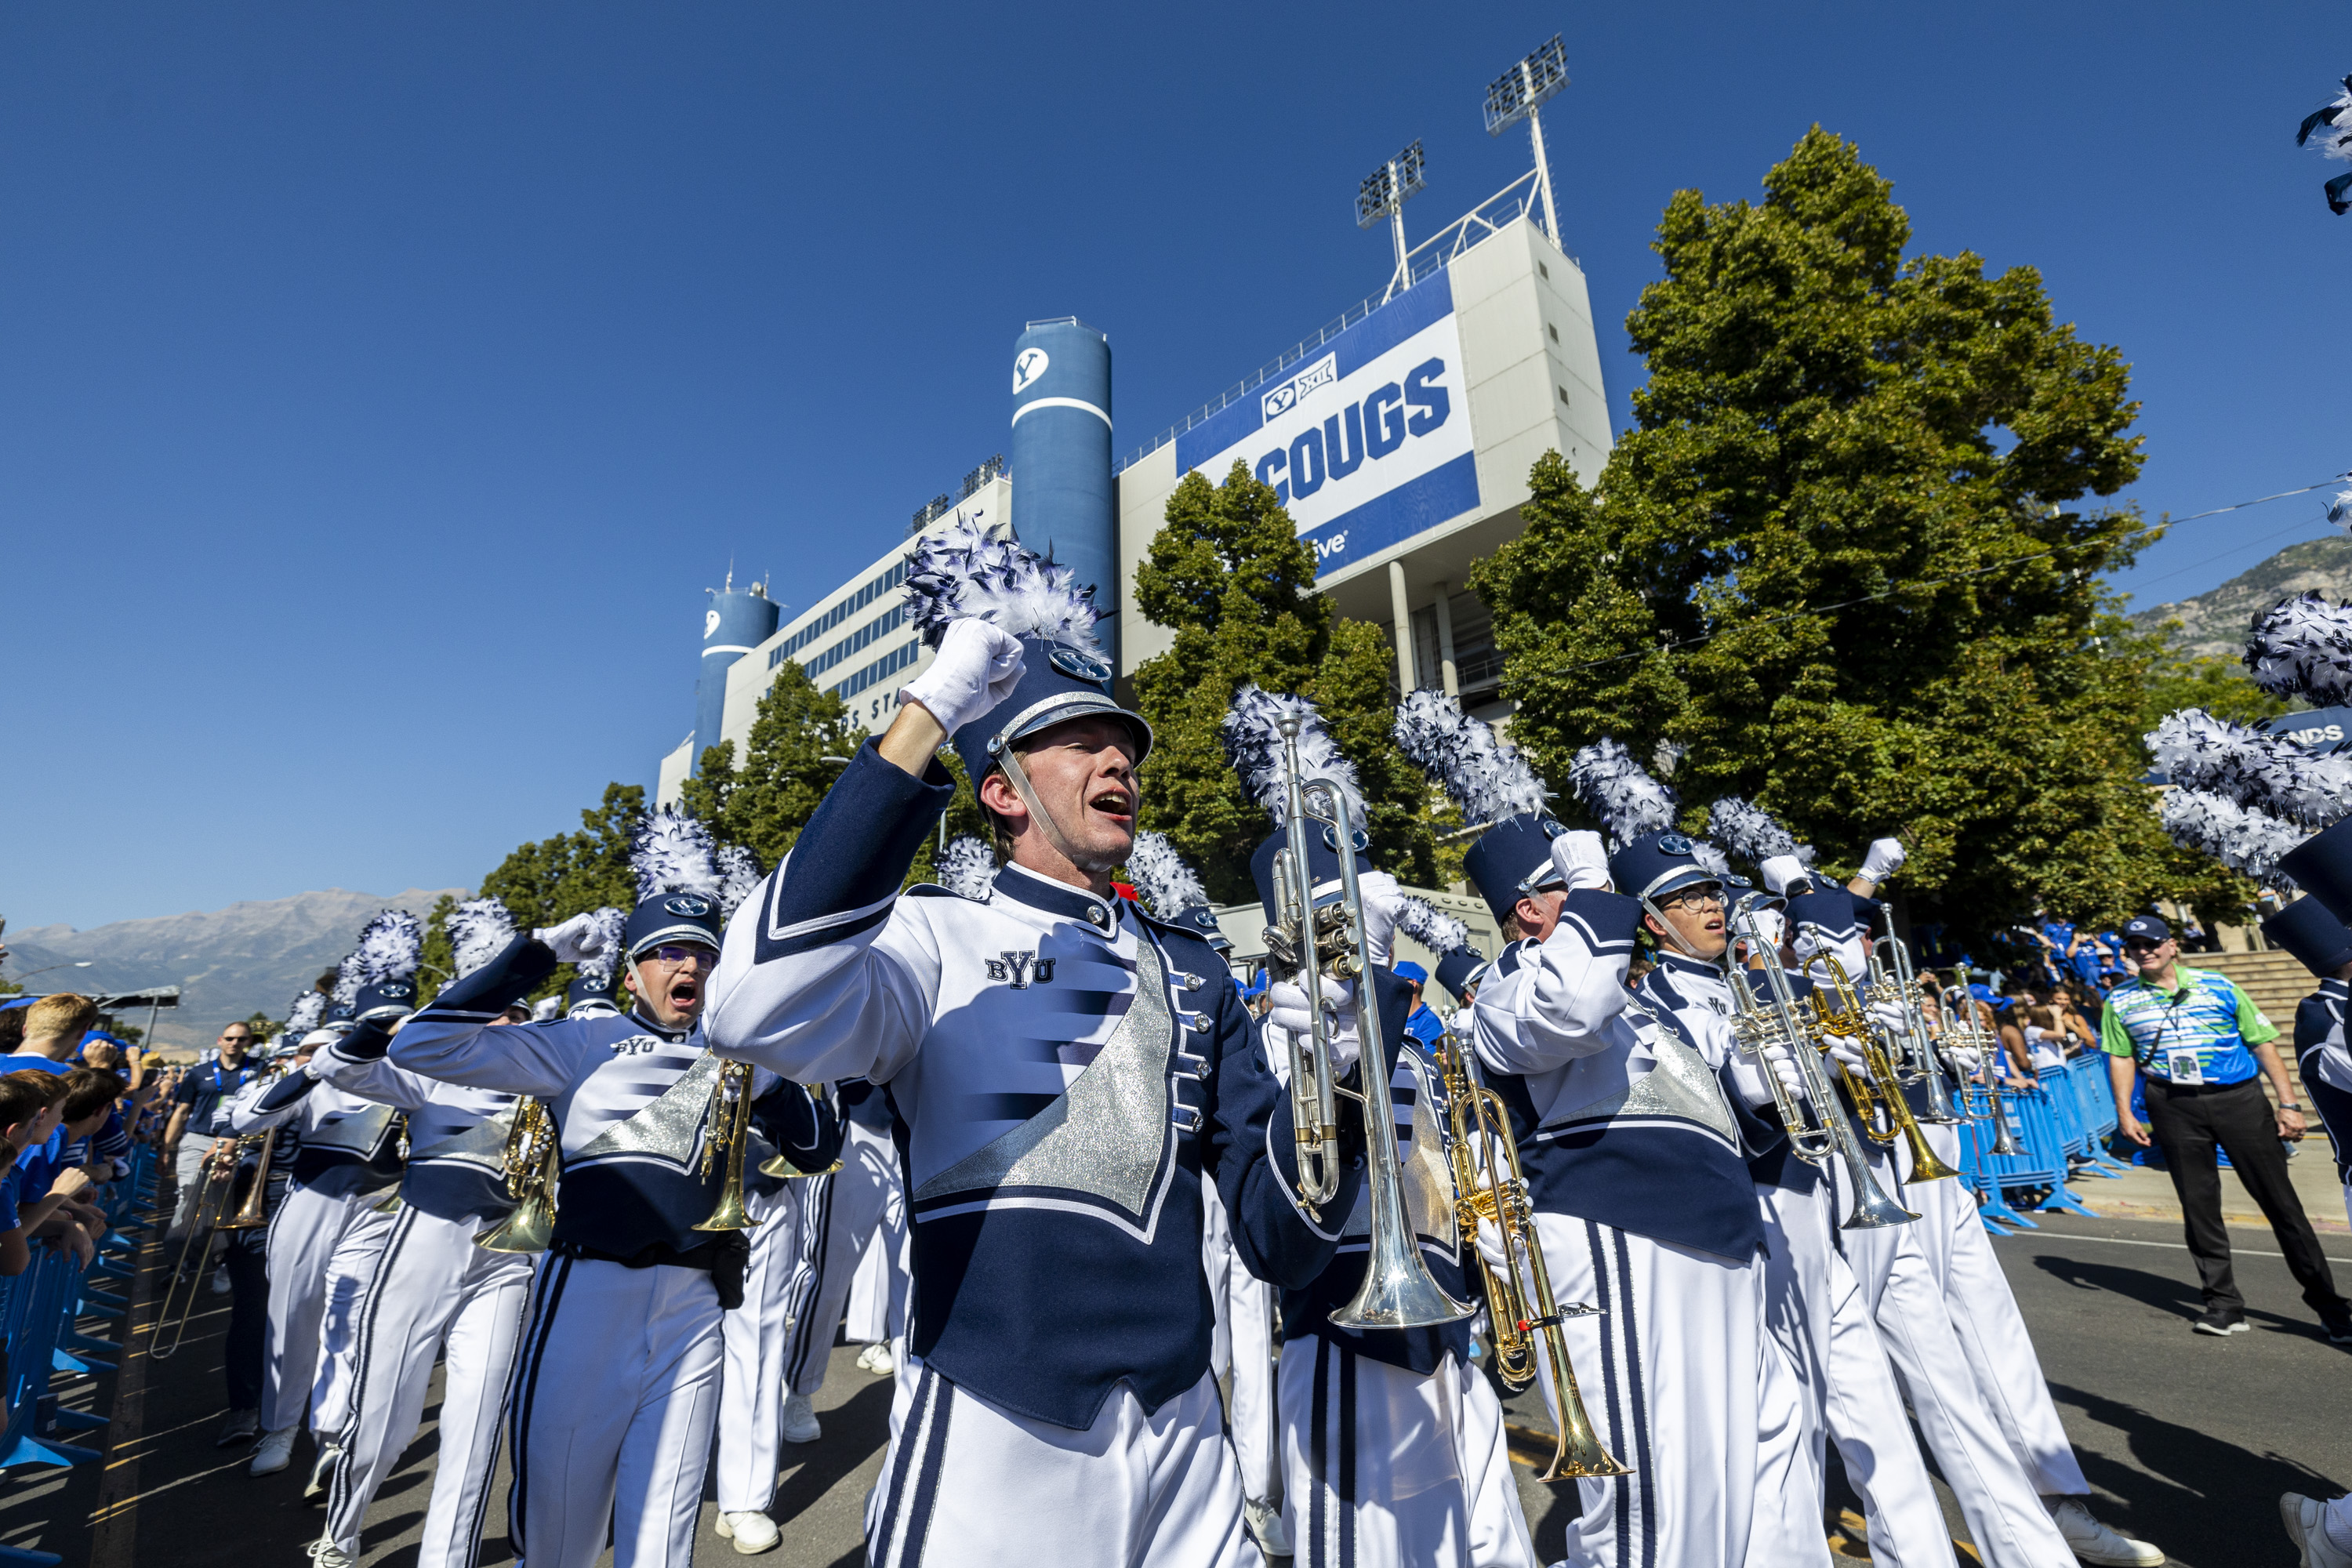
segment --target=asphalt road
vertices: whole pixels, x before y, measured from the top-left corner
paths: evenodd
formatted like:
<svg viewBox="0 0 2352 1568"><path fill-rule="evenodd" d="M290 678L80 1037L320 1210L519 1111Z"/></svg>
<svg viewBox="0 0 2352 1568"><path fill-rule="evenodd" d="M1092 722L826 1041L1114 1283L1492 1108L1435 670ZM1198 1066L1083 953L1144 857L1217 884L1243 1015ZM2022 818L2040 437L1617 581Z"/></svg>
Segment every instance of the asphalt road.
<svg viewBox="0 0 2352 1568"><path fill-rule="evenodd" d="M2342 1420L2352 1362L2321 1337L2265 1230L2234 1230L2253 1331L2222 1342L2189 1332L2199 1302L2192 1269L2173 1223L2045 1216L2041 1232L1996 1243L2105 1518L2161 1545L2187 1568L2252 1568L2297 1561L2275 1522L2274 1498L2285 1489L2328 1496L2352 1486L2352 1442ZM322 1517L300 1500L307 1439L289 1473L258 1480L244 1474L244 1454L211 1446L221 1417L220 1341L226 1299L205 1296L179 1356L160 1363L144 1355L152 1302L134 1308L133 1351L119 1373L60 1384L64 1404L113 1415L103 1466L16 1469L0 1485L0 1544L47 1549L90 1568L302 1568ZM777 1509L785 1541L762 1561L780 1568L842 1568L862 1562L857 1521L886 1438L888 1385L853 1365L854 1352L839 1349L819 1405L827 1433L819 1444L788 1449ZM373 1568L409 1568L429 1488L434 1443L428 1422L370 1515L362 1560ZM1521 1469L1522 1494L1545 1557L1557 1555L1570 1500ZM482 1563L507 1563L501 1479ZM735 1562L736 1553L707 1531L714 1510L706 1500L702 1563ZM2352 1237L2326 1238L2345 1286L2352 1289ZM1514 1416L1530 1430L1543 1424L1539 1406ZM120 1339L121 1325L85 1325Z"/></svg>

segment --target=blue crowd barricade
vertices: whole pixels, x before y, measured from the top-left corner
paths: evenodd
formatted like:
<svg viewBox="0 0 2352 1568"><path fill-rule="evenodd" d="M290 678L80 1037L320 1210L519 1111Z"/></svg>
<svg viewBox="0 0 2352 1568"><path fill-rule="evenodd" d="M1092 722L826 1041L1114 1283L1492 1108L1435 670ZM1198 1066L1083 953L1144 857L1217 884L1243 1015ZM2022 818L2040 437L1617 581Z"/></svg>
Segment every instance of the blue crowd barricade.
<svg viewBox="0 0 2352 1568"><path fill-rule="evenodd" d="M2088 1137L2090 1169L2098 1175L2119 1178L2128 1168L2109 1152L2109 1143L2120 1123L2108 1067L2109 1057L2103 1051L2085 1051L2067 1063Z"/></svg>
<svg viewBox="0 0 2352 1568"><path fill-rule="evenodd" d="M2031 1229L2040 1228L2008 1203L2003 1187L2010 1183L2010 1168L2017 1164L2019 1157L1993 1153L1992 1094L2000 1091L1982 1084L1964 1084L1962 1102L1969 1114L1962 1128L1964 1148L1972 1151L1973 1182L1979 1196L1979 1215L1989 1231L1997 1236L2014 1234L2000 1227L2004 1225ZM2001 1103L2015 1137L2018 1122L2012 1099L2005 1096ZM2021 1136L2015 1140L2023 1147Z"/></svg>
<svg viewBox="0 0 2352 1568"><path fill-rule="evenodd" d="M1977 1195L1979 1221L1991 1236L2005 1237L2016 1234L2000 1222L2000 1213L2008 1206L1999 1201L1997 1189L1991 1189L1984 1172L1978 1121L1964 1113L1957 1128L1960 1151L1958 1179ZM1962 1110L1966 1108L1968 1098L1965 1088L1958 1100Z"/></svg>
<svg viewBox="0 0 2352 1568"><path fill-rule="evenodd" d="M2011 1102L2021 1118L2016 1137L2029 1151L2022 1158L2032 1161L2032 1179L2013 1184L2021 1186L2046 1187L2047 1192L2038 1206L2095 1217L2095 1213L2063 1184L2069 1173L2069 1147L2057 1096L2053 1095L2045 1082L2018 1091ZM2071 1092L2066 1104L2071 1108Z"/></svg>

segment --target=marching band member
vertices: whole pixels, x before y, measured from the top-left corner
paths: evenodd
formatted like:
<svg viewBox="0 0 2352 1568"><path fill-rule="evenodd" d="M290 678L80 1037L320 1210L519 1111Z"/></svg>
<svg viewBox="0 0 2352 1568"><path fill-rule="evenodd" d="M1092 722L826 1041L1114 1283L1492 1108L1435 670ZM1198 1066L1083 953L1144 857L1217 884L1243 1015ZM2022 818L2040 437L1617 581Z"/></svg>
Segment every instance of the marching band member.
<svg viewBox="0 0 2352 1568"><path fill-rule="evenodd" d="M491 1028L508 1007L597 941L589 915L514 940L479 969L435 998L392 1041L394 1066L455 1085L538 1099L556 1125L562 1162L551 1247L537 1273L510 1394L509 1536L535 1568L588 1568L612 1541L617 1564L679 1568L689 1562L718 1405L722 1313L740 1305L748 1247L739 1229L697 1230L714 1211L734 1156L722 1130L748 1096L750 1115L798 1168L823 1169L838 1143L829 1112L797 1086L757 1077L746 1086L703 1047L698 1025L720 931L724 875L707 831L664 810L639 826L631 856L640 894L621 937L629 1013Z"/></svg>
<svg viewBox="0 0 2352 1568"><path fill-rule="evenodd" d="M1335 1259L1313 1282L1285 1293L1278 1383L1285 1531L1311 1568L1357 1562L1534 1568L1536 1559L1511 1470L1499 1401L1470 1359L1468 1312L1441 1326L1399 1330L1349 1330L1330 1321L1361 1287L1370 1256L1369 1192L1346 1217ZM1411 990L1391 972L1379 988L1383 1039L1391 1051L1391 1100L1410 1219L1423 1266L1450 1298L1469 1301L1451 1172L1445 1158L1441 1066L1405 1027ZM1302 779L1336 788L1356 823L1365 816L1356 771L1337 750L1312 703L1244 686L1223 721L1223 744L1246 789L1277 826L1251 861L1267 925L1280 923L1274 863L1285 846L1288 783L1280 721L1296 718ZM1402 900L1359 847L1352 847L1364 908L1366 947L1375 971L1387 971ZM1306 995L1295 975L1276 976L1265 1038L1276 1077L1288 1083L1292 1038L1309 1028ZM1316 827L1307 839L1314 891L1326 904L1338 895L1340 851Z"/></svg>
<svg viewBox="0 0 2352 1568"><path fill-rule="evenodd" d="M1305 1284L1328 1262L1334 1238L1294 1203L1297 1138L1245 1010L1197 932L1155 921L1113 893L1109 873L1129 855L1149 726L1113 701L1088 601L1062 569L968 522L919 543L907 584L916 623L938 656L904 690L891 727L861 748L769 882L730 924L709 1027L718 1050L797 1078L869 1078L888 1096L909 1189L913 1299L883 1474L868 1507L868 1563L887 1568L1005 1563L1234 1566L1256 1562L1208 1366L1213 1316L1201 1262L1204 1183L1215 1182L1244 1263L1277 1284ZM934 754L952 736L1008 860L983 902L900 881L953 787ZM1352 1170L1335 1201L1352 1202Z"/></svg>
<svg viewBox="0 0 2352 1568"><path fill-rule="evenodd" d="M321 1497L337 1436L347 1421L357 1309L391 1233L392 1217L380 1204L400 1173L400 1131L392 1109L330 1087L304 1070L250 1087L229 1107L228 1124L239 1135L285 1127L295 1134L296 1152L289 1188L271 1214L268 1233L269 1308L261 1413L263 1435L250 1471L260 1476L286 1469L305 1407L319 1450L305 1497ZM422 943L422 921L407 911L386 910L372 919L339 972L337 988L353 1017L302 1037L297 1047L315 1051L362 1020L387 1026L410 1012Z"/></svg>
<svg viewBox="0 0 2352 1568"><path fill-rule="evenodd" d="M1520 758L1448 701L1423 701L1397 725L1398 742L1485 831L1465 856L1465 868L1509 942L1479 984L1469 1027L1489 1081L1510 1110L1556 1298L1600 1307L1561 1326L1603 1444L1632 1473L1580 1480L1584 1510L1570 1529L1570 1562L1672 1565L1827 1563L1797 1376L1768 1328L1762 1223L1745 1159L1781 1135L1751 1110L1773 1103L1765 1069L1795 1082L1793 1063L1746 1061L1719 1018L1639 1003L1624 987L1643 910L1638 898L1615 890L1597 834L1570 831L1544 810L1544 789ZM1574 779L1623 842L1669 824L1675 800L1609 742L1580 752Z"/></svg>
<svg viewBox="0 0 2352 1568"><path fill-rule="evenodd" d="M508 1217L516 1202L507 1184L506 1155L516 1100L510 1093L446 1084L394 1066L386 1059L393 1032L380 1021L365 1021L313 1058L309 1075L404 1115L410 1151L383 1255L361 1306L349 1418L335 1437L337 1456L329 1482L326 1527L311 1555L324 1568L350 1568L358 1562L365 1513L419 1425L436 1361L446 1357L435 1474L419 1546L418 1568L468 1568L475 1555L499 1447L499 1427L532 1269L530 1256L477 1246L477 1237ZM461 903L447 918L454 982L462 982L510 944L517 934L512 916L499 900L488 898ZM622 911L604 909L590 916L598 942L617 948Z"/></svg>

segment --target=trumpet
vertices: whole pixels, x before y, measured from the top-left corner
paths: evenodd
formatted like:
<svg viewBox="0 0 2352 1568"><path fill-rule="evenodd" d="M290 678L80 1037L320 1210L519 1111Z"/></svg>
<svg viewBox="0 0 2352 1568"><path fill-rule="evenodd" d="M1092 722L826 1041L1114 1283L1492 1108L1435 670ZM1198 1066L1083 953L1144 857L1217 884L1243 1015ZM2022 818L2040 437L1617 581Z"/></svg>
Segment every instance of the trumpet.
<svg viewBox="0 0 2352 1568"><path fill-rule="evenodd" d="M556 1214L556 1193L562 1168L560 1142L544 1103L534 1098L522 1098L514 1106L504 1153L504 1181L507 1192L517 1202L506 1218L473 1237L474 1245L493 1252L531 1254L548 1250Z"/></svg>
<svg viewBox="0 0 2352 1568"><path fill-rule="evenodd" d="M1769 1012L1758 1005L1737 969L1727 973L1733 1003L1732 1032L1739 1047L1755 1058L1769 1085L1792 1151L1797 1157L1819 1167L1834 1155L1843 1163L1854 1198L1853 1211L1841 1225L1845 1229L1876 1228L1912 1222L1919 1216L1889 1196L1875 1180L1853 1128L1832 1098L1819 1051L1813 1048L1784 973L1754 921L1752 896L1735 908L1733 921L1752 952L1764 954L1760 967L1772 1002ZM1785 1046L1805 1087L1801 1103L1773 1070L1766 1050L1775 1045ZM1727 947L1727 968L1732 963Z"/></svg>
<svg viewBox="0 0 2352 1568"><path fill-rule="evenodd" d="M1300 1200L1311 1215L1338 1194L1341 1173L1336 1096L1344 1092L1360 1102L1366 1135L1370 1215L1370 1247L1364 1279L1350 1300L1329 1316L1335 1325L1349 1329L1420 1327L1457 1321L1472 1314L1473 1305L1454 1300L1429 1273L1409 1225L1388 1075L1391 1059L1368 984L1371 963L1365 940L1366 921L1354 858L1358 833L1339 791L1326 781L1301 782L1297 718L1286 716L1278 725L1284 740L1286 844L1276 853L1272 868L1279 921L1265 932L1271 960L1296 975L1308 1000L1310 1026L1305 1041L1292 1035L1289 1047ZM1330 1056L1331 1020L1327 1016L1321 984L1326 968L1334 978L1367 980L1360 1017L1362 1064L1360 1092L1339 1089ZM1341 875L1338 905L1317 910L1307 835L1309 821L1327 827Z"/></svg>
<svg viewBox="0 0 2352 1568"><path fill-rule="evenodd" d="M1540 1367L1534 1334L1543 1338L1559 1427L1553 1459L1536 1478L1542 1481L1630 1473L1601 1443L1579 1392L1561 1325L1565 1317L1595 1314L1600 1309L1580 1305L1563 1309L1556 1305L1508 1117L1499 1097L1475 1080L1465 1047L1448 1031L1435 1047L1447 1106L1448 1152L1456 1195L1456 1215L1464 1248L1477 1259L1492 1326L1492 1349L1496 1374L1510 1393L1517 1394L1532 1383ZM1501 1239L1502 1267L1492 1265L1478 1246L1481 1220L1493 1222Z"/></svg>
<svg viewBox="0 0 2352 1568"><path fill-rule="evenodd" d="M2006 1117L1997 1073L1992 1070L1993 1057L2002 1048L1997 1036L1988 1037L1976 1014L1976 1001L1965 987L1953 987L1944 993L1948 1036L1957 1037L1961 1047L1976 1051L1990 1105L1988 1115L1979 1118L1971 1113L1972 1120L1992 1121L1995 1139L1990 1153L2011 1157L2021 1152Z"/></svg>
<svg viewBox="0 0 2352 1568"><path fill-rule="evenodd" d="M1941 1064L1917 1002L1920 990L1906 944L1895 935L1892 910L1880 906L1886 930L1874 945L1889 953L1895 975L1891 987L1876 950L1868 958L1873 996L1890 995L1901 1005L1905 1021L1900 1031L1889 1031L1898 1078L1902 1083L1925 1083L1928 1109L1917 1119L1928 1123L1953 1124L1961 1120L1953 1110Z"/></svg>
<svg viewBox="0 0 2352 1568"><path fill-rule="evenodd" d="M1833 1009L1817 988L1813 993L1815 1037L1824 1051L1832 1037L1856 1040L1864 1057L1864 1070L1859 1074L1841 1062L1839 1075L1862 1118L1864 1134L1882 1145L1892 1145L1899 1136L1907 1144L1912 1163L1910 1181L1926 1182L1956 1177L1958 1172L1940 1160L1927 1141L1902 1094L1901 1086L1843 968L1833 954L1823 952L1817 959L1825 965L1839 1004Z"/></svg>
<svg viewBox="0 0 2352 1568"><path fill-rule="evenodd" d="M224 1136L216 1140L203 1163L195 1204L191 1207L189 1231L153 1321L155 1336L148 1350L151 1359L163 1360L174 1356L184 1337L209 1256L211 1244L234 1183L236 1170L252 1136ZM266 1185L267 1165L259 1172L257 1187ZM192 1274L189 1268L192 1253L197 1265ZM175 1308L173 1297L181 1291L185 1289Z"/></svg>
<svg viewBox="0 0 2352 1568"><path fill-rule="evenodd" d="M761 1163L757 1169L762 1175L790 1179L800 1179L836 1173L844 1168L844 1160L837 1159L822 1172L805 1172L794 1165L780 1152ZM821 1102L825 1097L825 1087L820 1083L810 1087L809 1092Z"/></svg>
<svg viewBox="0 0 2352 1568"><path fill-rule="evenodd" d="M216 1228L223 1231L258 1228L267 1226L266 1207L270 1163L274 1148L276 1129L272 1128L261 1134L257 1155L258 1163L256 1176L244 1200L234 1215L218 1223Z"/></svg>
<svg viewBox="0 0 2352 1568"><path fill-rule="evenodd" d="M711 1215L691 1228L703 1232L740 1231L755 1227L762 1222L750 1215L744 1200L744 1173L750 1122L751 1066L746 1062L723 1062L712 1091L699 1173L707 1178L723 1160L722 1188Z"/></svg>

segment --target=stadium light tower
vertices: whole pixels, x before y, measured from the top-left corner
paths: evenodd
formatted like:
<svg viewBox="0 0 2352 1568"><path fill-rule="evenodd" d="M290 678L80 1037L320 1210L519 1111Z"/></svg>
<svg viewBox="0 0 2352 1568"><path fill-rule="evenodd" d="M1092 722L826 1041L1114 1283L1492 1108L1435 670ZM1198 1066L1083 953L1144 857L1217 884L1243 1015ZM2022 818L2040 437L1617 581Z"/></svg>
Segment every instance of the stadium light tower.
<svg viewBox="0 0 2352 1568"><path fill-rule="evenodd" d="M1556 246L1565 247L1559 229L1539 116L1539 106L1569 84L1561 37L1556 33L1549 40L1519 61L1488 86L1485 104L1486 127L1495 136L1523 120L1529 124L1548 230Z"/></svg>
<svg viewBox="0 0 2352 1568"><path fill-rule="evenodd" d="M1403 202L1425 188L1423 144L1417 140L1361 181L1356 202L1359 228L1370 229L1385 217L1390 219L1396 258L1398 288L1409 289L1412 283L1407 268L1408 250L1401 215Z"/></svg>

